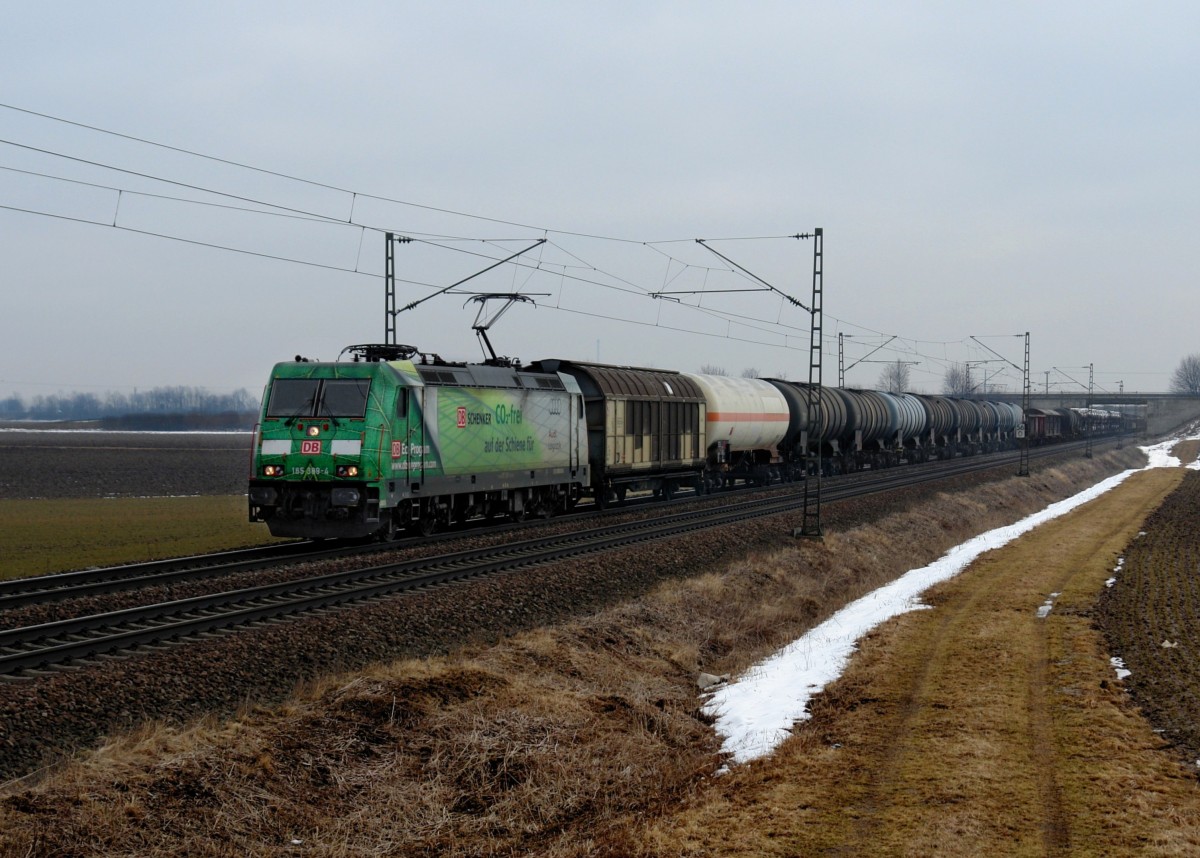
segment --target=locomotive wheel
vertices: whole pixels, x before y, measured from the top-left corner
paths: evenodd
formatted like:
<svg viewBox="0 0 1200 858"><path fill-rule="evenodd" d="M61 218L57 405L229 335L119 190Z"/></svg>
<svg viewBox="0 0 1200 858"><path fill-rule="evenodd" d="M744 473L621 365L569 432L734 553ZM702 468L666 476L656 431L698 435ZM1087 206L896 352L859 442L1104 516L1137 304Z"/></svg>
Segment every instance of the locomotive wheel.
<svg viewBox="0 0 1200 858"><path fill-rule="evenodd" d="M385 522L376 533L377 539L381 542L388 542L396 540L399 536L398 529L396 525L395 518L389 514Z"/></svg>

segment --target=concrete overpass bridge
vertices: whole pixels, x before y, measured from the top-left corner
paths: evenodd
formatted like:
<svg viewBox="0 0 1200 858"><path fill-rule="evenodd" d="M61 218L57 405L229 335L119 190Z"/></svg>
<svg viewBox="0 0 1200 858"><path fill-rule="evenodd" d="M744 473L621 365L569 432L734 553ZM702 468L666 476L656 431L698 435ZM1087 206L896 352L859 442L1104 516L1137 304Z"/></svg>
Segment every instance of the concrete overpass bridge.
<svg viewBox="0 0 1200 858"><path fill-rule="evenodd" d="M1117 394L1097 392L1092 395L1091 404L1095 407L1126 405L1146 405L1147 433L1153 437L1168 433L1200 418L1200 395L1161 393L1125 393ZM1089 396L1085 393L1050 392L1030 395L1030 407L1044 410L1065 407L1087 407ZM978 397L1021 404L1021 395L1006 393L985 394Z"/></svg>

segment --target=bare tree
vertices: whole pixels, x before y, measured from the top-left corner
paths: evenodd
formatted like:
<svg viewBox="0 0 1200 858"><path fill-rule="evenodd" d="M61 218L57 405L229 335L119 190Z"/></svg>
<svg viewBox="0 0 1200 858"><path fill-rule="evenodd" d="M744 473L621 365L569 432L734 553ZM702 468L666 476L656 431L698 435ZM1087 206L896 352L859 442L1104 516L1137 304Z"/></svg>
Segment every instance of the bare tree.
<svg viewBox="0 0 1200 858"><path fill-rule="evenodd" d="M942 388L944 394L952 396L965 397L971 394L968 371L966 365L959 363L952 363L947 369L944 375Z"/></svg>
<svg viewBox="0 0 1200 858"><path fill-rule="evenodd" d="M720 366L708 364L700 365L699 374L725 376L728 374L724 368Z"/></svg>
<svg viewBox="0 0 1200 858"><path fill-rule="evenodd" d="M754 379L762 377L756 367L748 367L742 370L741 377L744 378Z"/></svg>
<svg viewBox="0 0 1200 858"><path fill-rule="evenodd" d="M1200 353L1193 353L1183 358L1173 373L1170 380L1170 391L1175 393L1200 394Z"/></svg>
<svg viewBox="0 0 1200 858"><path fill-rule="evenodd" d="M908 364L900 360L886 366L881 374L878 384L880 389L887 392L897 394L902 393L909 389L910 383L910 372Z"/></svg>

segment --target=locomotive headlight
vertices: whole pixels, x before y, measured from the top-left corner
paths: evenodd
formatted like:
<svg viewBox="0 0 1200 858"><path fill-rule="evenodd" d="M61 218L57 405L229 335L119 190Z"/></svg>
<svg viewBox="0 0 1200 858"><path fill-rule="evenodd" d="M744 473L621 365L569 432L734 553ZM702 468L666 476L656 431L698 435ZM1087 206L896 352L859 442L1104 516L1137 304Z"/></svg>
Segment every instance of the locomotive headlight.
<svg viewBox="0 0 1200 858"><path fill-rule="evenodd" d="M320 432L320 428L316 425L310 425L307 430L307 434L311 437L316 437Z"/></svg>
<svg viewBox="0 0 1200 858"><path fill-rule="evenodd" d="M281 465L270 464L263 466L263 473L265 476L272 477L282 476L284 473L284 466Z"/></svg>
<svg viewBox="0 0 1200 858"><path fill-rule="evenodd" d="M357 477L359 474L359 467L356 465L338 465L336 468L336 476L341 477Z"/></svg>

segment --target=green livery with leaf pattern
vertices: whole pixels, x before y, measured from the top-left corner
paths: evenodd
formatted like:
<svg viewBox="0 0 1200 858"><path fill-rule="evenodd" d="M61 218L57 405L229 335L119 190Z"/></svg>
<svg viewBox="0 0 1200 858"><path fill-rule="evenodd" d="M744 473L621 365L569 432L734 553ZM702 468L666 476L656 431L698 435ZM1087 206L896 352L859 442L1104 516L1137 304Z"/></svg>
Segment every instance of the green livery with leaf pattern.
<svg viewBox="0 0 1200 858"><path fill-rule="evenodd" d="M406 527L426 533L472 517L546 515L572 507L590 481L583 399L576 380L563 373L527 371L508 365L454 364L427 358L415 363L402 347L354 346L355 360L342 362L297 361L277 364L265 389L248 493L250 521L265 521L273 535L324 538L391 537Z"/></svg>

